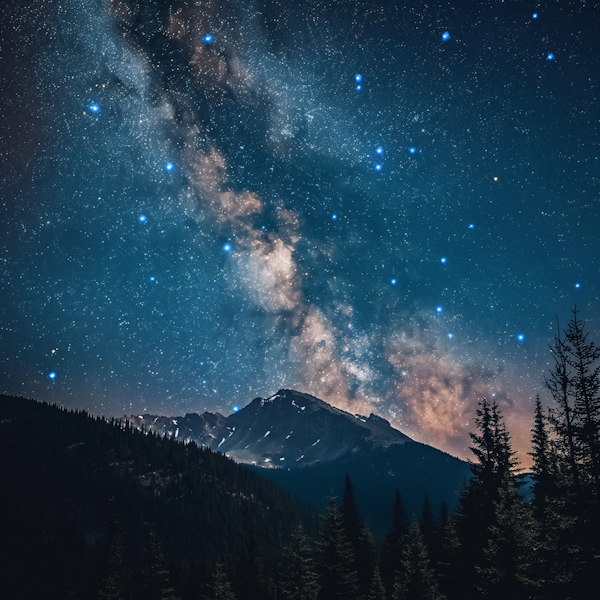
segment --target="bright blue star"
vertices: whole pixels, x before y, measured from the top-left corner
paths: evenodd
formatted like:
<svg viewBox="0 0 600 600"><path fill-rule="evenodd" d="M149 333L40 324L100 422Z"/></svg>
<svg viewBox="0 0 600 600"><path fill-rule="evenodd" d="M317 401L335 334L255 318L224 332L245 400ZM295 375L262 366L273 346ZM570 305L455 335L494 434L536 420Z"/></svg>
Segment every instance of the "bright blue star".
<svg viewBox="0 0 600 600"><path fill-rule="evenodd" d="M138 219L141 223L145 223L147 221L147 217L143 214L139 216Z"/></svg>
<svg viewBox="0 0 600 600"><path fill-rule="evenodd" d="M447 260L445 257L442 257L440 260L441 263L444 264L448 261Z"/></svg>
<svg viewBox="0 0 600 600"><path fill-rule="evenodd" d="M411 154L415 154L416 153L416 149L415 147L411 147L410 146L409 151Z"/></svg>
<svg viewBox="0 0 600 600"><path fill-rule="evenodd" d="M356 88L357 91L359 91L363 88L362 87L361 85L357 85Z"/></svg>
<svg viewBox="0 0 600 600"><path fill-rule="evenodd" d="M150 279L150 281L154 282L156 280L154 276L151 276Z"/></svg>
<svg viewBox="0 0 600 600"><path fill-rule="evenodd" d="M444 41L448 41L450 39L450 35L448 31L446 31L442 34L442 38Z"/></svg>
<svg viewBox="0 0 600 600"><path fill-rule="evenodd" d="M454 337L453 334L454 333L448 333L448 338L451 339Z"/></svg>
<svg viewBox="0 0 600 600"><path fill-rule="evenodd" d="M575 283L574 286L576 289L580 289L581 285L580 283Z"/></svg>
<svg viewBox="0 0 600 600"><path fill-rule="evenodd" d="M213 35L209 34L206 34L203 38L203 39L205 43L211 43L213 40Z"/></svg>
<svg viewBox="0 0 600 600"><path fill-rule="evenodd" d="M222 250L227 253L231 252L232 248L232 245L229 243L227 243L223 245Z"/></svg>
<svg viewBox="0 0 600 600"><path fill-rule="evenodd" d="M437 306L436 308L436 312L439 313L441 313L443 311L443 307L441 306Z"/></svg>
<svg viewBox="0 0 600 600"><path fill-rule="evenodd" d="M202 383L205 385L207 382L207 380L202 380Z"/></svg>
<svg viewBox="0 0 600 600"><path fill-rule="evenodd" d="M201 361L200 364L202 367L204 365L204 361Z"/></svg>
<svg viewBox="0 0 600 600"><path fill-rule="evenodd" d="M547 56L547 60L551 61L555 59L555 57L553 53L549 53Z"/></svg>
<svg viewBox="0 0 600 600"><path fill-rule="evenodd" d="M524 334L519 334L517 335L517 339L519 342L523 342L525 338Z"/></svg>
<svg viewBox="0 0 600 600"><path fill-rule="evenodd" d="M54 380L56 377L57 376L55 372L51 372L48 376L51 380Z"/></svg>
<svg viewBox="0 0 600 600"><path fill-rule="evenodd" d="M532 17L533 19L537 19L538 17L538 13L533 13Z"/></svg>
<svg viewBox="0 0 600 600"><path fill-rule="evenodd" d="M100 110L100 106L97 103L93 102L89 104L89 110L93 113L97 114Z"/></svg>
<svg viewBox="0 0 600 600"><path fill-rule="evenodd" d="M376 148L376 153L380 155L382 155L384 151L383 147L380 146Z"/></svg>
<svg viewBox="0 0 600 600"><path fill-rule="evenodd" d="M333 219L331 220L337 220L337 214L332 214L331 218Z"/></svg>
<svg viewBox="0 0 600 600"><path fill-rule="evenodd" d="M397 283L397 279L393 278L392 280L391 278L391 285L396 285Z"/></svg>
<svg viewBox="0 0 600 600"><path fill-rule="evenodd" d="M170 171L174 170L175 166L172 162L167 162L164 167L166 171L170 172Z"/></svg>
<svg viewBox="0 0 600 600"><path fill-rule="evenodd" d="M356 74L355 77L355 81L357 82L361 82L362 80L362 75L360 74Z"/></svg>
<svg viewBox="0 0 600 600"><path fill-rule="evenodd" d="M474 224L469 224L468 228L470 229L474 229Z"/></svg>
<svg viewBox="0 0 600 600"><path fill-rule="evenodd" d="M381 171L382 169L382 164L377 163L376 165L375 163L375 167L374 167L376 171Z"/></svg>
<svg viewBox="0 0 600 600"><path fill-rule="evenodd" d="M234 414L235 413L239 412L240 408L238 405L234 405L232 410L233 410Z"/></svg>

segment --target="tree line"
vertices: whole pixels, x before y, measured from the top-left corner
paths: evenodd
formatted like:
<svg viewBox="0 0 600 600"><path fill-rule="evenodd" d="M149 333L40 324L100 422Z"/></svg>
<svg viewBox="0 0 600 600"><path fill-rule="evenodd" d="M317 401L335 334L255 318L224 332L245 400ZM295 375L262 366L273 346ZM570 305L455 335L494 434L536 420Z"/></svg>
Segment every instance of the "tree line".
<svg viewBox="0 0 600 600"><path fill-rule="evenodd" d="M360 513L350 478L347 473L342 501L330 496L318 535L299 524L284 549L263 533L265 525L248 512L243 551L237 553L221 542L219 557L192 560L171 551L165 553L156 527L147 523L141 542L127 553L124 523L115 501L104 533L94 544L81 538L66 512L58 515L50 529L33 506L18 504L7 491L0 494L6 544L13 551L2 563L7 598L61 598L109 600L460 600L466 599L541 600L591 599L599 596L600 549L600 350L588 335L576 309L566 329L558 333L551 347L552 364L544 381L553 403L545 409L538 394L535 402L531 456L533 460L532 489L528 495L501 410L495 401L480 400L475 414L470 463L471 477L465 482L455 511L442 504L437 515L426 496L419 515L408 516L398 490L393 500L391 529L378 546Z"/></svg>

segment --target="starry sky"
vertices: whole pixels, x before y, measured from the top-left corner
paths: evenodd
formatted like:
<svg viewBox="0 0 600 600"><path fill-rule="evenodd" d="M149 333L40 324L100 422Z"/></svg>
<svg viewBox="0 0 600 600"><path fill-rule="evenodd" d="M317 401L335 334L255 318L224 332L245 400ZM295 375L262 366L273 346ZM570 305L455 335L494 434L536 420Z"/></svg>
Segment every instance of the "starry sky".
<svg viewBox="0 0 600 600"><path fill-rule="evenodd" d="M477 397L494 397L500 405L525 464L534 395L549 399L542 385L558 320L565 325L576 302L594 339L600 339L598 252L600 245L600 86L599 2L308 0L172 0L34 0L6 5L1 26L0 221L0 390L111 415L148 412L172 415L208 410L225 412L285 387L307 392L351 412L379 414L412 437L466 458Z"/></svg>

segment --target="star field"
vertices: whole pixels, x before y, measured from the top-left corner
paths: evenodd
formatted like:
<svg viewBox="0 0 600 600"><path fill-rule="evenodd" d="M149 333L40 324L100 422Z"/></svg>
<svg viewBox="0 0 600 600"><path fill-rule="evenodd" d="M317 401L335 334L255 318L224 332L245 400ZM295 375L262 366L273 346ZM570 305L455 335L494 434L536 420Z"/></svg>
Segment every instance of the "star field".
<svg viewBox="0 0 600 600"><path fill-rule="evenodd" d="M8 6L2 29L2 65L0 285L1 390L111 415L148 412L236 411L257 395L267 396L284 387L310 393L351 412L379 414L412 437L466 458L476 398L495 395L525 463L534 396L540 392L558 317L565 325L575 301L595 340L600 340L598 257L600 245L600 135L598 2L487 2L259 1L38 1Z"/></svg>

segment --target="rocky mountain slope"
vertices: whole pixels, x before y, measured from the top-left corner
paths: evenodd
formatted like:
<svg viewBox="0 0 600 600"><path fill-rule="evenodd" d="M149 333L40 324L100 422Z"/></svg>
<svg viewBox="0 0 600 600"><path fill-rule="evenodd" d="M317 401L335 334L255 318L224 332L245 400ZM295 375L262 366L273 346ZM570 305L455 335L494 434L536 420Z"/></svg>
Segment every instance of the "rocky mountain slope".
<svg viewBox="0 0 600 600"><path fill-rule="evenodd" d="M192 440L199 444L220 451L238 462L265 467L301 467L337 459L345 455L412 442L410 438L394 428L384 419L373 414L368 417L351 414L336 408L315 397L292 390L281 390L267 399L257 398L241 410L227 417L209 412L202 414L188 414L183 417L159 417L151 415L124 417L134 426L179 439Z"/></svg>

